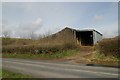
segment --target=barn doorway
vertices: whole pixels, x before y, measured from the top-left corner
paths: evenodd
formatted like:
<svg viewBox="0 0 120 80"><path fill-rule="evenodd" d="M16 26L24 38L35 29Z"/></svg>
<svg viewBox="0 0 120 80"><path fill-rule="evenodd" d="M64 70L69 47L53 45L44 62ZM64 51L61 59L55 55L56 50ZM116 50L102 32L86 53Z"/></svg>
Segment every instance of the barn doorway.
<svg viewBox="0 0 120 80"><path fill-rule="evenodd" d="M79 44L82 46L92 46L93 44L93 31L76 31L76 37L78 41L78 45Z"/></svg>

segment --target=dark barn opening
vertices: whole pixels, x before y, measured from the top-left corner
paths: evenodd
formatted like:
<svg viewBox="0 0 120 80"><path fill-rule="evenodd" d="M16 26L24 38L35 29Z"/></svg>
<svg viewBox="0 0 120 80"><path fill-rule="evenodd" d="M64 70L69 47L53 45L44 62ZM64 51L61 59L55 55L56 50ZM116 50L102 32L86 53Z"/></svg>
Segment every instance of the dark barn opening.
<svg viewBox="0 0 120 80"><path fill-rule="evenodd" d="M78 43L82 45L83 46L92 46L93 44L93 31L76 31L76 37L78 41Z"/></svg>

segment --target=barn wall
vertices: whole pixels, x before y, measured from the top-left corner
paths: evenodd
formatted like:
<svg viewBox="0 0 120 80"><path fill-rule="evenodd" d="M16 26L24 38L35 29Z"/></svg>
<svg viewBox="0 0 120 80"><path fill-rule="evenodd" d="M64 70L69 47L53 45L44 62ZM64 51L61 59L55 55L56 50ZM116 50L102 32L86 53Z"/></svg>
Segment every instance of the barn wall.
<svg viewBox="0 0 120 80"><path fill-rule="evenodd" d="M57 33L42 39L41 40L42 44L56 44L54 45L59 44L75 44L76 42L76 40L75 35L73 30L68 28L66 28L61 31Z"/></svg>
<svg viewBox="0 0 120 80"><path fill-rule="evenodd" d="M81 42L80 38L78 41L78 36L76 35L76 31L72 29L68 28L66 28L62 30L55 34L52 34L52 35L42 39L40 39L39 43L45 45L43 44L50 45L55 45L68 44L77 44L82 45L80 44ZM94 31L93 32L93 44L95 45L98 41L102 40L102 34L101 36L98 32Z"/></svg>
<svg viewBox="0 0 120 80"><path fill-rule="evenodd" d="M75 41L74 31L68 28L66 28L56 34L52 35L55 36L53 35L57 36L54 38L54 42L55 41L59 43L74 43Z"/></svg>
<svg viewBox="0 0 120 80"><path fill-rule="evenodd" d="M94 42L94 45L98 42L102 40L102 35L98 33L95 31L93 31L93 34L94 38L93 36L94 40L93 38Z"/></svg>

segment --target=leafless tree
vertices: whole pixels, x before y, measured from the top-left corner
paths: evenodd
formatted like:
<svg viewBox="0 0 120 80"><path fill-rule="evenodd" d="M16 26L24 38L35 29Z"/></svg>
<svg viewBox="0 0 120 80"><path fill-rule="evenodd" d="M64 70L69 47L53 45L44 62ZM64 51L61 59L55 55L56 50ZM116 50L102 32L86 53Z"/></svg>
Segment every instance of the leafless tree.
<svg viewBox="0 0 120 80"><path fill-rule="evenodd" d="M34 32L30 32L29 34L29 38L32 39L37 39L37 36Z"/></svg>
<svg viewBox="0 0 120 80"><path fill-rule="evenodd" d="M45 33L45 37L50 36L52 34L50 30Z"/></svg>
<svg viewBox="0 0 120 80"><path fill-rule="evenodd" d="M52 34L51 31L47 31L47 32L43 34L39 34L38 39L44 38L51 35Z"/></svg>
<svg viewBox="0 0 120 80"><path fill-rule="evenodd" d="M44 38L43 37L43 35L41 34L39 34L38 39Z"/></svg>
<svg viewBox="0 0 120 80"><path fill-rule="evenodd" d="M2 32L2 37L7 38L9 38L11 36L11 32L7 30Z"/></svg>

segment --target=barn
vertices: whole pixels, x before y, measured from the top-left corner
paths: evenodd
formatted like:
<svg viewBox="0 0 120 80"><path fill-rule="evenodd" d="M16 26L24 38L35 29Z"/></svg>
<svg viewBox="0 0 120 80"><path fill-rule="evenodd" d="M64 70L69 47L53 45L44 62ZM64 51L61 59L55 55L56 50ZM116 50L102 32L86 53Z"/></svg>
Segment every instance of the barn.
<svg viewBox="0 0 120 80"><path fill-rule="evenodd" d="M43 38L44 43L52 43L57 44L55 43L59 44L57 43L62 44L76 44L82 46L92 46L96 44L98 42L102 40L102 36L104 36L99 32L93 29L80 30L74 29L67 27L63 29L56 33L49 36L44 39Z"/></svg>

